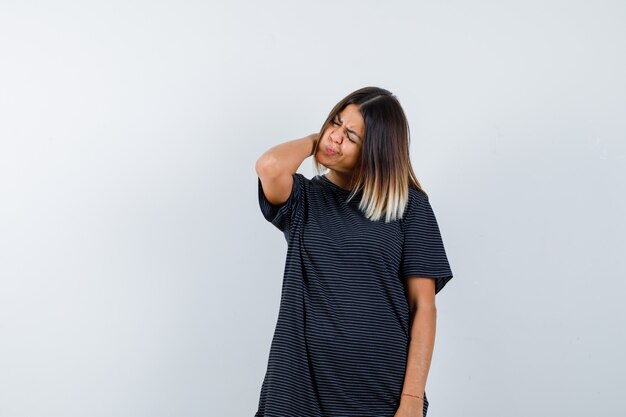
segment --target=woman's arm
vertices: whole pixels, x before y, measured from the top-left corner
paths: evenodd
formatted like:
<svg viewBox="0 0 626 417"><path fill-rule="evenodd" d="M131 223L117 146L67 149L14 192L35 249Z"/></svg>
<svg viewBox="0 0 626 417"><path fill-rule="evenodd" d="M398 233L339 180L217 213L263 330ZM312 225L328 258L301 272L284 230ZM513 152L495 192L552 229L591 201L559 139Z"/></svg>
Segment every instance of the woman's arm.
<svg viewBox="0 0 626 417"><path fill-rule="evenodd" d="M410 328L410 339L404 384L402 393L423 396L433 353L436 329L435 281L431 278L423 277L408 277L407 282L407 298L410 308L411 315ZM412 396L401 395L399 410L406 410L408 415L417 415L422 416L423 400Z"/></svg>
<svg viewBox="0 0 626 417"><path fill-rule="evenodd" d="M273 204L278 205L284 203L289 197L292 187L293 175L304 160L311 155L318 137L319 133L314 133L302 138L292 140L273 146L262 154L256 162L255 169L258 176L261 182L264 193L268 201Z"/></svg>

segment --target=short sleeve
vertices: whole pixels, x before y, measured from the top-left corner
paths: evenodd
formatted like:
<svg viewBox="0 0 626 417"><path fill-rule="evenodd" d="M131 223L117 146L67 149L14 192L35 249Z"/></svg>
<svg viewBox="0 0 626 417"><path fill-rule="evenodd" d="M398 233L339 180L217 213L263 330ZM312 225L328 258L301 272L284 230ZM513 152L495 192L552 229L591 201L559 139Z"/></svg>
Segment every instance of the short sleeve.
<svg viewBox="0 0 626 417"><path fill-rule="evenodd" d="M407 212L402 220L404 237L400 272L401 278L405 280L413 276L430 277L436 280L435 295L439 292L453 276L447 257L436 218L427 196L420 193L413 203L407 207Z"/></svg>
<svg viewBox="0 0 626 417"><path fill-rule="evenodd" d="M296 172L293 175L292 189L288 200L281 204L275 205L269 202L266 197L263 190L261 181L258 177L258 191L259 205L262 213L266 220L271 223L284 233L286 238L288 239L290 231L295 220L296 214L302 207L305 193L305 184L306 178L301 174Z"/></svg>

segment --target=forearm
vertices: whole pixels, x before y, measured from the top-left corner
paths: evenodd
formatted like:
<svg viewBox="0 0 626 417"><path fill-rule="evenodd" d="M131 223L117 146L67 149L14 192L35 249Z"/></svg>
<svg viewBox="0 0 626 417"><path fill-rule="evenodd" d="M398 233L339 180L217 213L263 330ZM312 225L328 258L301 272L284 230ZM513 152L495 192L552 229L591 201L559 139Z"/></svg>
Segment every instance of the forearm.
<svg viewBox="0 0 626 417"><path fill-rule="evenodd" d="M417 307L412 314L411 318L410 339L407 358L407 363L403 388L403 393L423 396L433 353L436 330L436 307L434 306L427 306ZM413 397L402 395L401 401L406 401L417 400Z"/></svg>
<svg viewBox="0 0 626 417"><path fill-rule="evenodd" d="M274 146L265 151L257 161L257 168L270 169L274 172L292 174L296 172L298 168L307 157L311 156L318 134L314 133L301 138L288 141Z"/></svg>

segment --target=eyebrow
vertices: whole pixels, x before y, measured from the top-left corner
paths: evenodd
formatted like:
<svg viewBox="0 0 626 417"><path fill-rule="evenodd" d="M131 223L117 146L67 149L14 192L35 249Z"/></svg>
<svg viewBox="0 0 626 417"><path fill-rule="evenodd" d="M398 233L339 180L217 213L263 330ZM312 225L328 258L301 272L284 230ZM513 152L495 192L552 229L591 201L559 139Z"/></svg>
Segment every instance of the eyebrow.
<svg viewBox="0 0 626 417"><path fill-rule="evenodd" d="M354 134L356 136L362 141L362 139L360 135L355 131L348 128L346 128L349 132ZM344 123L343 122L339 113L337 113L337 117L340 123Z"/></svg>

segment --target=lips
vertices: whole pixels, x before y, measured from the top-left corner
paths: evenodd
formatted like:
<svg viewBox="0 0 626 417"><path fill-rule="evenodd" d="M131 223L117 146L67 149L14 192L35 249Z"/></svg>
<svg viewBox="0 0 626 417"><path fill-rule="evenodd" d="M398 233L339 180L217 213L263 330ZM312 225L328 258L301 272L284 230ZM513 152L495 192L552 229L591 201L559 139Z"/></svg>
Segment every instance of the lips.
<svg viewBox="0 0 626 417"><path fill-rule="evenodd" d="M336 155L338 152L332 148L328 146L325 147L327 153L330 155Z"/></svg>

